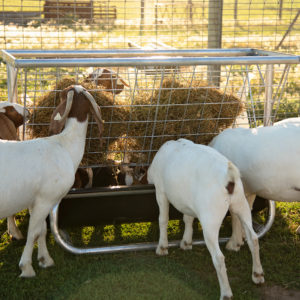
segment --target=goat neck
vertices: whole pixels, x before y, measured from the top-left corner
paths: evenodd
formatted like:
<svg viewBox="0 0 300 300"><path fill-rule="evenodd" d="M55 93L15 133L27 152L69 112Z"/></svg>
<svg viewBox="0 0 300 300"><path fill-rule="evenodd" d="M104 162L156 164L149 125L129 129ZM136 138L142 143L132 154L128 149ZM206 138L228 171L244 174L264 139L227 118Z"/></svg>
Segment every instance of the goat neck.
<svg viewBox="0 0 300 300"><path fill-rule="evenodd" d="M82 159L84 153L85 145L85 139L87 130L88 122L88 118L83 122L78 122L76 118L68 118L66 122L65 128L57 137L59 142L62 146L69 154L73 162L75 171L77 169Z"/></svg>
<svg viewBox="0 0 300 300"><path fill-rule="evenodd" d="M54 134L58 134L57 138L59 142L70 155L74 164L75 169L77 169L84 154L85 140L87 130L89 114L91 110L91 103L86 94L86 90L80 86L71 86L62 92L62 98L63 102L57 107L52 116L50 127L50 135Z"/></svg>

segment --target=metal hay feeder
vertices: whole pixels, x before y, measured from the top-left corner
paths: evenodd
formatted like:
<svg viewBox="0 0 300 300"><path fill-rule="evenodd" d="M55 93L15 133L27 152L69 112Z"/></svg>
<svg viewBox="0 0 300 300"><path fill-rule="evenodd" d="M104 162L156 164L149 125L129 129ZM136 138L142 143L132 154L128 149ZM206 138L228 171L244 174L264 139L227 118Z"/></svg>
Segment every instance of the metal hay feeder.
<svg viewBox="0 0 300 300"><path fill-rule="evenodd" d="M234 49L222 50L218 49L198 50L133 50L73 51L54 51L2 50L2 56L7 65L8 85L8 95L9 101L18 101L17 89L22 90L24 107L28 106L28 98L33 99L33 104L28 108L34 111L40 108L35 105L37 97L49 90L47 81L56 80L66 74L70 75L79 80L85 67L100 67L115 68L130 84L130 88L125 94L131 101L123 106L129 108L128 118L125 122L127 138L130 137L130 127L135 123L154 124L150 132L145 132L140 140L151 140L149 148L141 146L137 149L122 149L121 161L127 153L142 153L137 162L128 162L130 167L150 165L151 161L151 155L157 151L153 143L154 138L175 138L188 136L184 130L188 116L184 114L181 120L168 120L168 112L174 105L171 98L167 104L160 104L159 101L147 105L154 107L157 111L162 106L166 106L166 118L162 120L157 119L158 113L154 114L154 118L142 121L132 119L132 108L136 106L134 96L139 90L147 90L150 94L156 89L162 90L162 78L166 75L163 69L176 66L176 72L170 75L174 78L180 76L192 84L196 77L207 82L207 89L213 88L208 79L213 75L208 73L209 66L220 65L222 69L219 87L213 87L227 91L234 92L245 104L246 110L244 116L239 116L233 125L251 127L262 125L269 126L274 120L278 111L273 109L274 102L279 106L291 64L296 64L300 62L298 56L252 49ZM154 249L157 243L144 243L115 246L108 246L93 248L76 248L63 238L60 233L59 226L80 224L85 225L122 222L154 221L158 219L158 209L156 204L154 187L150 185L97 188L72 191L63 199L60 204L54 207L50 215L51 230L57 242L66 250L74 254L105 253ZM155 126L159 123L165 125L169 122L181 122L181 130L176 137L171 135L164 131L160 136L155 135ZM262 237L271 227L275 217L275 203L268 199L268 217L266 222L257 229L258 236ZM37 124L23 124L23 139L27 139L27 129ZM149 66L154 68L152 78L144 76L143 69L148 70ZM178 219L181 215L174 209L170 210L170 219ZM110 133L115 122L112 114L111 119L106 122ZM186 113L188 105L194 105L187 100L183 106ZM113 150L107 148L102 150L107 154L114 154ZM170 241L169 246L177 246L179 241ZM194 246L204 244L203 240L193 242ZM87 134L87 142L88 146L93 138ZM200 114L196 121L202 121L204 116ZM117 137L108 136L105 138L109 141ZM194 132L192 137L197 139L198 132ZM229 238L222 238L219 242L226 242ZM217 129L209 134L217 134ZM152 82L158 82L157 86Z"/></svg>

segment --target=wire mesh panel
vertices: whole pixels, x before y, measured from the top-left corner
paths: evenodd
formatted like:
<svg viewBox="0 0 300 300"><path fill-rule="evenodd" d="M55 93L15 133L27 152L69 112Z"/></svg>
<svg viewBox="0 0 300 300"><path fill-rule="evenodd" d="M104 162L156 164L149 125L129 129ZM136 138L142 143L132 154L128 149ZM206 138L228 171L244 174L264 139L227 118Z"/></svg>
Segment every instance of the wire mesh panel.
<svg viewBox="0 0 300 300"><path fill-rule="evenodd" d="M22 0L7 1L1 0L0 5L0 16L1 26L0 47L10 49L16 48L21 49L27 48L46 49L77 49L126 48L135 43L141 46L153 47L153 41L158 41L177 48L211 48L210 41L217 43L219 48L240 47L255 47L272 50L279 49L289 52L297 52L299 48L299 16L300 4L299 0L261 0L249 1L227 0L222 1L216 0L108 0L101 1L79 0L49 0L45 1L37 0L26 1Z"/></svg>
<svg viewBox="0 0 300 300"><path fill-rule="evenodd" d="M151 1L137 0L116 1L110 0L103 1L71 0L60 1L54 0L45 1L37 0L29 1L21 0L19 1L0 1L0 48L5 49L97 49L130 48L158 49L167 48L220 48L243 47L256 47L269 50L279 50L297 54L299 47L299 24L300 4L298 0L291 1L259 0L248 2L235 1L195 0L155 0ZM3 64L0 71L0 96L2 100L6 100L6 76ZM297 74L299 70L291 70L290 85L299 85ZM296 89L293 98L300 98L299 94Z"/></svg>
<svg viewBox="0 0 300 300"><path fill-rule="evenodd" d="M200 51L167 51L168 55L162 56L160 51L149 57L149 52L140 50L133 54L120 52L94 52L95 59L83 58L93 54L79 51L71 52L48 52L12 51L11 55L30 57L38 54L49 59L33 59L9 61L9 53L5 56L9 65L24 66L18 76L18 97L31 112L31 118L24 128L22 137L26 139L47 136L51 114L60 101L60 91L73 84L81 84L89 90L102 110L102 116L105 121L103 142L100 146L96 123L91 120L87 135L86 150L82 163L83 166L105 166L111 164L125 164L131 166L146 166L150 164L155 153L164 142L171 139L186 138L202 144L208 144L215 135L226 128L234 126L256 127L262 125L269 125L284 118L298 116L299 104L288 101L290 91L284 89L292 63L300 61L297 56L280 55L276 57L267 52L254 51L250 49L238 49L234 51L225 51L218 53L219 57L204 57L215 55L215 51L204 53ZM228 60L228 65L222 65L219 80L219 86L215 87L207 64ZM268 58L275 62L281 61L280 65L269 64ZM264 103L269 103L268 108Z"/></svg>
<svg viewBox="0 0 300 300"><path fill-rule="evenodd" d="M298 53L300 48L299 25L300 4L299 0L263 0L248 1L228 0L224 1L214 0L128 0L116 1L112 0L96 1L80 0L48 1L34 0L2 1L0 3L0 49L118 49L122 48L135 49L193 49L245 47L252 47L269 50L279 50L283 52ZM286 84L290 92L284 96L287 110L298 111L296 101L300 101L299 88L299 66L293 66L289 72L289 79ZM0 65L0 100L7 100L7 77L4 63ZM213 83L219 85L219 78L224 77L220 72L220 67L211 66L209 71L215 79Z"/></svg>

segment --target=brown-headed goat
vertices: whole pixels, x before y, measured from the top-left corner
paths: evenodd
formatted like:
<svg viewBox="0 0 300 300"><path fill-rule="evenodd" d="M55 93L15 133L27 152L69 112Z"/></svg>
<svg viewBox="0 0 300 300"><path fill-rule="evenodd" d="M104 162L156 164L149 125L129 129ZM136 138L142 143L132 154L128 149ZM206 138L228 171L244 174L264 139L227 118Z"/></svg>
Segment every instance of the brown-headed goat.
<svg viewBox="0 0 300 300"><path fill-rule="evenodd" d="M74 85L67 88L61 92L62 102L55 110L51 118L50 132L53 136L25 141L0 141L0 174L5 174L0 181L0 218L8 217L24 209L29 208L30 216L27 240L19 265L22 272L20 277L31 277L36 275L32 265L32 253L35 240L38 244L38 258L40 267L48 267L54 264L53 260L49 255L46 244L46 218L51 210L68 192L74 183L75 173L78 168L84 153L89 114L92 113L98 125L101 139L103 124L99 107L92 96L81 86Z"/></svg>
<svg viewBox="0 0 300 300"><path fill-rule="evenodd" d="M124 88L124 86L129 87L129 86L117 73L112 70L103 68L98 68L91 72L87 77L86 81L92 81L96 86L100 85L104 87L107 91L112 93L114 94L118 94L122 92Z"/></svg>
<svg viewBox="0 0 300 300"><path fill-rule="evenodd" d="M18 104L5 101L0 103L0 139L7 140L18 140L17 128L25 123L29 116L29 111L22 106ZM19 240L23 238L23 236L21 232L18 228L16 224L15 217L10 215L7 219L7 230L9 235L13 238Z"/></svg>

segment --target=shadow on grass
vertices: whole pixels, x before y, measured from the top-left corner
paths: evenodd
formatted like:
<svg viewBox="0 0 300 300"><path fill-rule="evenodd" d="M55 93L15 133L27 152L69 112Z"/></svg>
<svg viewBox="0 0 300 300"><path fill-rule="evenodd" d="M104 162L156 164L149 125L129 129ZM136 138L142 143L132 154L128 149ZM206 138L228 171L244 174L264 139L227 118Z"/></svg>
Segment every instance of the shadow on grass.
<svg viewBox="0 0 300 300"><path fill-rule="evenodd" d="M19 273L18 264L24 245L24 241L9 241L7 235L2 235L0 247L0 295L1 299L114 299L183 299L219 299L219 287L215 270L206 247L197 246L191 251L183 251L179 249L169 249L168 257L157 257L154 251L146 251L115 254L75 256L66 252L55 243L52 234L48 233L47 238L48 249L55 262L55 266L45 270L38 267L36 259L37 253L35 248L33 255L33 266L38 276L33 279L24 279L18 278ZM277 208L275 222L272 228L260 242L262 264L266 275L266 283L263 288L255 286L251 280L251 255L247 246L243 246L240 252L234 253L226 251L223 244L221 248L225 256L229 279L235 299L262 299L264 288L275 285L290 289L300 289L299 270L299 258L300 248L299 237L295 235L294 228L299 219L299 204L295 206L284 205ZM70 235L74 243L89 246L98 246L102 244L129 243L158 240L158 223L149 224L137 224L135 229L131 226L122 224L107 228L98 226L89 231L83 228L70 228ZM183 226L181 221L169 226L169 239L181 239ZM28 217L26 213L21 219L21 230L25 235L28 222ZM6 222L1 220L0 227L1 234L6 231ZM223 231L230 231L230 217L225 223ZM198 224L194 222L195 236L202 237L198 229ZM111 239L105 238L113 235Z"/></svg>

